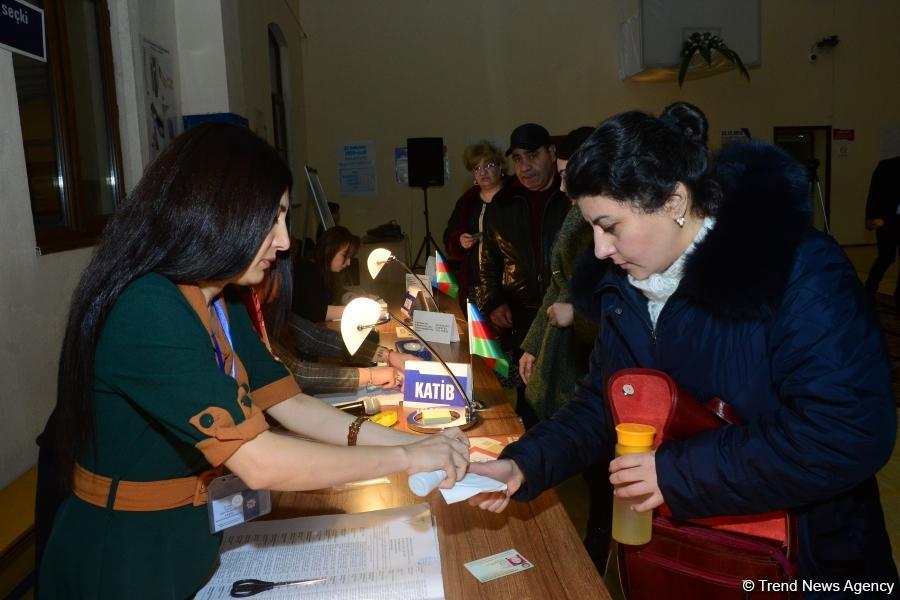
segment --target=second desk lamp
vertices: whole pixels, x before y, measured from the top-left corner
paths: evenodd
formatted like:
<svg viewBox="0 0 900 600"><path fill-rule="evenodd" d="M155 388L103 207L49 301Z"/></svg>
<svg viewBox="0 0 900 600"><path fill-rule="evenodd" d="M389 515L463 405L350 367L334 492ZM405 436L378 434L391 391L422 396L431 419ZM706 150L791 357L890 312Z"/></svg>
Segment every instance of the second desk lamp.
<svg viewBox="0 0 900 600"><path fill-rule="evenodd" d="M349 353L354 354L372 329L378 325L386 323L392 320L405 327L405 323L388 311L384 311L388 318L382 318L383 309L379 303L369 298L356 298L346 305L341 320L341 335ZM450 423L432 426L424 424L420 410L409 415L407 422L410 429L424 433L432 433L448 427L458 426L462 429L467 429L478 423L479 417L475 404L448 365L420 334L410 327L410 332L421 342L442 365L466 404L465 414L456 416ZM451 415L455 412L451 407Z"/></svg>

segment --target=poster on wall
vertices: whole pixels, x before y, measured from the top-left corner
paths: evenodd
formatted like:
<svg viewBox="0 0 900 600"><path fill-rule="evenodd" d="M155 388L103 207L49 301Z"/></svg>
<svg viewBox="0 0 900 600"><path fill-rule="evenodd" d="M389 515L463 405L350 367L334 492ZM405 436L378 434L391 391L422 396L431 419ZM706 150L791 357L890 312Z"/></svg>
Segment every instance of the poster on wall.
<svg viewBox="0 0 900 600"><path fill-rule="evenodd" d="M444 178L445 184L450 181L450 164L447 145L445 144L443 147L443 156L444 174Z"/></svg>
<svg viewBox="0 0 900 600"><path fill-rule="evenodd" d="M341 195L377 195L378 190L373 143L372 141L349 143L339 145L338 152L338 171Z"/></svg>
<svg viewBox="0 0 900 600"><path fill-rule="evenodd" d="M731 143L741 142L745 142L751 139L750 128L735 128L733 129L721 129L720 144L724 146Z"/></svg>
<svg viewBox="0 0 900 600"><path fill-rule="evenodd" d="M408 186L409 181L408 168L408 152L406 147L396 147L394 150L394 161L395 179L396 183L406 186Z"/></svg>
<svg viewBox="0 0 900 600"><path fill-rule="evenodd" d="M395 179L396 183L401 184L405 186L409 186L408 159L408 149L405 147L396 147L394 150L394 165ZM444 183L448 182L450 178L450 164L447 147L445 144L443 150Z"/></svg>
<svg viewBox="0 0 900 600"><path fill-rule="evenodd" d="M845 129L836 127L832 129L832 137L836 144L836 156L839 158L847 158L850 154L850 143L855 141L855 129Z"/></svg>
<svg viewBox="0 0 900 600"><path fill-rule="evenodd" d="M885 159L900 156L900 124L881 125L880 148L880 158Z"/></svg>
<svg viewBox="0 0 900 600"><path fill-rule="evenodd" d="M153 160L161 151L180 131L181 117L175 79L172 54L165 48L143 37L142 42L142 57L144 73L145 95L145 111L147 122L147 128L149 159Z"/></svg>

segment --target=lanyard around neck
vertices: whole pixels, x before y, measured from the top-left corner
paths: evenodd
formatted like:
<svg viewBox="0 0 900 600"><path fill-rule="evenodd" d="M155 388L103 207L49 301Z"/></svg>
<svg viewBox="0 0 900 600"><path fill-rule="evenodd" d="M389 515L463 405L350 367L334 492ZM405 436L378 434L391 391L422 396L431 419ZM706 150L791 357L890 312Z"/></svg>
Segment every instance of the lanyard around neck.
<svg viewBox="0 0 900 600"><path fill-rule="evenodd" d="M236 366L236 356L228 322L223 306L223 302L221 298L212 303L224 335L232 352L231 376L236 380L237 379ZM225 373L225 358L214 333L211 335L218 362L221 370Z"/></svg>

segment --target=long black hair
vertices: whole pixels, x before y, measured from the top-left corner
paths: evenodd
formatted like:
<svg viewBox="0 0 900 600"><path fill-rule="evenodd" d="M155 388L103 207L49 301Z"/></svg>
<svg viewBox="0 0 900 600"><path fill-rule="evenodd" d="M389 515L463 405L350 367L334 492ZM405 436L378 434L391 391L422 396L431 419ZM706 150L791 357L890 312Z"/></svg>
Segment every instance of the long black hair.
<svg viewBox="0 0 900 600"><path fill-rule="evenodd" d="M334 276L331 272L330 266L333 259L344 247L348 247L351 256L355 255L358 251L361 243L360 238L344 227L338 225L329 229L322 234L317 241L315 251L315 259L317 267L327 288L331 290Z"/></svg>
<svg viewBox="0 0 900 600"><path fill-rule="evenodd" d="M618 201L628 203L647 213L661 209L680 181L691 194L693 214L702 217L715 216L721 195L720 189L711 172L712 158L706 145L707 123L702 111L685 102L667 108L662 118L636 111L622 113L605 120L588 138L571 157L566 167L566 186L568 195L575 200L587 196L608 196Z"/></svg>
<svg viewBox="0 0 900 600"><path fill-rule="evenodd" d="M251 262L277 217L280 198L292 187L291 172L273 148L244 127L210 122L192 128L175 139L149 167L122 207L111 217L73 295L59 365L56 415L59 471L64 487L70 487L73 465L80 455L94 444L93 389L96 345L108 314L125 287L149 271L161 274L177 284L227 280L241 274Z"/></svg>

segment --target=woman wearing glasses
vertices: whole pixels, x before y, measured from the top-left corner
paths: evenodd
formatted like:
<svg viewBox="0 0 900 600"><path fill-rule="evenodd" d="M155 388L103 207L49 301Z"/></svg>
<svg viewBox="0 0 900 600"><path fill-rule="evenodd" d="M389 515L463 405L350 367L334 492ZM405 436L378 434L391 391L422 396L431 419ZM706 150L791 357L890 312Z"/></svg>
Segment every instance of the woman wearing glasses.
<svg viewBox="0 0 900 600"><path fill-rule="evenodd" d="M506 181L504 157L500 149L488 142L482 142L466 147L463 156L466 170L473 174L474 184L459 198L449 220L443 236L445 247L450 259L457 264L456 274L459 285L459 299L461 306L465 305L469 289L473 281L477 281L479 265L478 256L478 244L482 230L482 221L485 208L502 188Z"/></svg>

